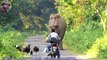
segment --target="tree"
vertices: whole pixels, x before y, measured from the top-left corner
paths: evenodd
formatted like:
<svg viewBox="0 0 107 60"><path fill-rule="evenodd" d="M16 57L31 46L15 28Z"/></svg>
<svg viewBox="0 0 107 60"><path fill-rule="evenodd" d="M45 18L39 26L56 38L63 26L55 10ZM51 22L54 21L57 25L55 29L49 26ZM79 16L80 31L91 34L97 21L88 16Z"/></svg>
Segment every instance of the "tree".
<svg viewBox="0 0 107 60"><path fill-rule="evenodd" d="M102 25L105 32L107 32L107 20L106 22L107 18L106 19L107 15L107 1L105 0L57 0L56 3L58 11L58 13L59 13L65 18L69 28L69 25L71 27L72 26L73 27L82 26L80 25L91 20L98 21L96 22L100 21L101 25Z"/></svg>
<svg viewBox="0 0 107 60"><path fill-rule="evenodd" d="M55 7L53 2L49 2L49 0L26 0L28 1L24 0L11 0L12 6L12 7L8 12L2 13L0 15L0 22L1 20L0 25L4 27L5 25L5 28L8 28L9 26L14 28L18 30L24 29L22 30L26 29L25 30L27 29L28 31L28 29L33 30L46 30L46 26L44 25L48 22L49 18L49 16L51 13L55 13L58 11L53 7Z"/></svg>

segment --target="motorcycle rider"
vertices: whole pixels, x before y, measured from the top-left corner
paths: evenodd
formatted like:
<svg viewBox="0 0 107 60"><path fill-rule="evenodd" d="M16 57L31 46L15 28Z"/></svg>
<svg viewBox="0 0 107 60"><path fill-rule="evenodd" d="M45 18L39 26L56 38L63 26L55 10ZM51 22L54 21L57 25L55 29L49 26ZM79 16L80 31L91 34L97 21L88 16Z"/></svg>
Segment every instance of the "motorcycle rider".
<svg viewBox="0 0 107 60"><path fill-rule="evenodd" d="M57 46L57 48L60 40L60 39L59 35L55 32L55 29L51 29L51 32L48 36L48 41L47 39L48 45L47 46L47 50L50 51L51 45L53 43L55 43ZM57 53L58 51L58 57L60 57L60 53L58 48Z"/></svg>

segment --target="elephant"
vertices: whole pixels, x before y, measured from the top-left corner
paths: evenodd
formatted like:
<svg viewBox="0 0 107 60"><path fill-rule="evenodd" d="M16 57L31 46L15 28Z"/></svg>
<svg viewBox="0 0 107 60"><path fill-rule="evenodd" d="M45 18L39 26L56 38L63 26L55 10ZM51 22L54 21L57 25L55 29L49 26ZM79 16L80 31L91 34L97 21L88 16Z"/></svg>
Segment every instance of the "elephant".
<svg viewBox="0 0 107 60"><path fill-rule="evenodd" d="M50 18L48 22L48 28L50 32L52 30L50 29L55 29L55 32L58 33L59 37L61 38L59 44L60 51L61 50L63 50L63 46L62 42L66 29L66 22L63 17L62 18L59 14L55 13L56 14L52 14L51 13Z"/></svg>

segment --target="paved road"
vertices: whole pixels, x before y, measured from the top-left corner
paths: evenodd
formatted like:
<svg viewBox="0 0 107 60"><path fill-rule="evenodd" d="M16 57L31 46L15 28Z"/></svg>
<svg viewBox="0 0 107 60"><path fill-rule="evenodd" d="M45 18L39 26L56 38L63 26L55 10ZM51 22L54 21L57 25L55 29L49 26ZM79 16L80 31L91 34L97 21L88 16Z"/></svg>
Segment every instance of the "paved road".
<svg viewBox="0 0 107 60"><path fill-rule="evenodd" d="M27 40L28 44L31 44L31 48L33 48L35 45L39 47L40 51L36 54L35 52L32 56L31 54L30 57L34 58L38 57L39 59L40 60L40 59L43 60L44 59L49 60L45 58L47 58L47 53L44 53L43 51L46 46L47 43L45 42L42 35L36 35L38 36L34 36L26 38L26 42ZM65 50L60 50L61 56L62 59L60 60L65 60L63 59L68 60L70 60L71 57L71 60L87 60L87 59L76 56L70 53ZM41 59L41 57L42 57L42 58Z"/></svg>

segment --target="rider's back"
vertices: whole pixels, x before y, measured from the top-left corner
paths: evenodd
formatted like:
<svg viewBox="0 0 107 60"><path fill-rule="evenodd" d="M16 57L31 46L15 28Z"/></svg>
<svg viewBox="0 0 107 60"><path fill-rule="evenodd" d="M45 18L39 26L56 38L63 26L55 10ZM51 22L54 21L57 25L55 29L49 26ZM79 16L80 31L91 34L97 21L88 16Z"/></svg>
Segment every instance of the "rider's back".
<svg viewBox="0 0 107 60"><path fill-rule="evenodd" d="M58 39L59 39L58 34L54 32L50 33L50 36L55 38Z"/></svg>

